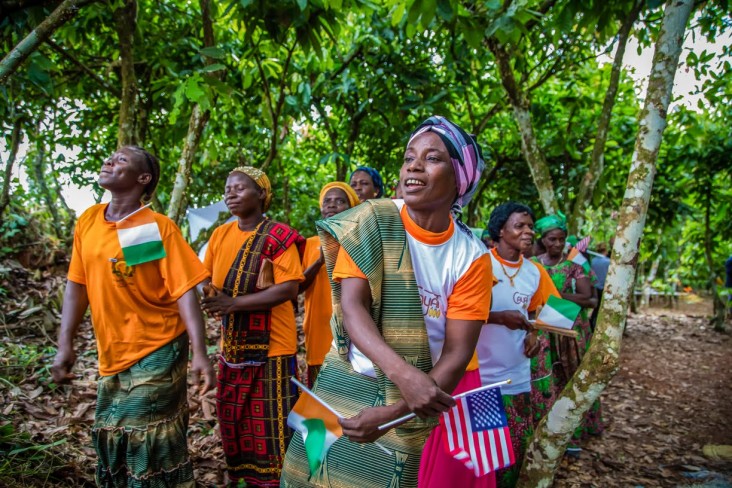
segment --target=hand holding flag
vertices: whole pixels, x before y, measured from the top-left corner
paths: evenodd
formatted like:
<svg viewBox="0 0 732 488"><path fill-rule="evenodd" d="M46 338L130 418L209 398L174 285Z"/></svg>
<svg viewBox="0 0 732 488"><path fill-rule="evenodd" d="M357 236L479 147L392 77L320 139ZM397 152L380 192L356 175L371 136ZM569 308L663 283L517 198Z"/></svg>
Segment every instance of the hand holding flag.
<svg viewBox="0 0 732 488"><path fill-rule="evenodd" d="M574 323L582 308L573 302L551 295L547 301L546 305L542 308L534 323L535 329L545 330L567 336L576 337L576 333L573 329Z"/></svg>

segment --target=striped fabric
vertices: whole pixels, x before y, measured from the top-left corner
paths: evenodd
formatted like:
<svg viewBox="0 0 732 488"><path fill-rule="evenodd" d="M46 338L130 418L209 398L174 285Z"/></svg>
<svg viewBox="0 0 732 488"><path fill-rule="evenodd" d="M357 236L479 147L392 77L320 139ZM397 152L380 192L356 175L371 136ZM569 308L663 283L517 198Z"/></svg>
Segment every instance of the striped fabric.
<svg viewBox="0 0 732 488"><path fill-rule="evenodd" d="M432 363L419 293L415 278L405 230L396 206L390 200L378 199L368 201L328 219L316 223L320 235L328 273L331 278L340 245L342 246L368 279L372 297L371 316L388 345L409 363L426 373L432 369ZM340 283L332 281L334 312L330 322L340 359L347 361L350 340L343 324ZM399 390L377 367L376 371L380 389L384 396L384 404L392 404L402 399ZM417 420L405 425L415 428L425 427L424 421ZM437 422L431 421L429 425L434 426Z"/></svg>
<svg viewBox="0 0 732 488"><path fill-rule="evenodd" d="M423 314L404 228L396 206L389 200L368 200L360 205L317 224L330 278L341 245L367 277L372 296L371 315L386 341L400 356L426 373L432 366ZM373 444L357 444L342 436L333 444L319 472L311 477L301 435L296 432L290 445L283 468L282 487L328 486L389 487L416 487L421 454L426 437L437 421L415 419L381 437L379 441L395 454L387 455ZM351 417L366 408L394 403L401 399L400 390L376 367L377 379L355 372L348 359L350 340L343 324L340 283L332 282L334 313L330 323L337 350L332 349L326 357L313 391L345 417Z"/></svg>
<svg viewBox="0 0 732 488"><path fill-rule="evenodd" d="M295 432L286 455L281 481L281 488L317 487L400 488L416 487L422 452L429 429L411 430L393 429L378 439L380 443L394 453L389 456L375 445L354 443L342 436L331 446L319 472L311 476L302 436L299 432ZM316 382L316 393L326 402L346 417L351 417L379 402L380 394L377 380L356 372L331 349L326 358Z"/></svg>
<svg viewBox="0 0 732 488"><path fill-rule="evenodd" d="M98 457L96 480L98 486L109 487L142 487L151 488L173 486L195 486L192 465L188 455L186 436L188 421L187 386L188 336L186 332L178 338L145 357L127 370L112 376L104 376L99 379L97 404L92 438Z"/></svg>

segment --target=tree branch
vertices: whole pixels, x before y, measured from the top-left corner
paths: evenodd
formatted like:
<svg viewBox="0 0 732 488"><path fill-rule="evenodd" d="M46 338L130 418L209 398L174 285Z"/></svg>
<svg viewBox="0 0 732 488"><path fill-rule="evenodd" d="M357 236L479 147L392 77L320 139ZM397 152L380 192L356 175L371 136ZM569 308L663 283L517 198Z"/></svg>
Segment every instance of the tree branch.
<svg viewBox="0 0 732 488"><path fill-rule="evenodd" d="M37 49L39 45L51 36L56 30L67 22L77 14L80 8L88 4L95 2L97 0L66 0L57 8L0 61L0 84L4 84L30 54Z"/></svg>
<svg viewBox="0 0 732 488"><path fill-rule="evenodd" d="M64 58L79 68L106 90L119 98L122 96L121 91L111 85L99 76L88 67L51 39L47 39L45 43Z"/></svg>
<svg viewBox="0 0 732 488"><path fill-rule="evenodd" d="M3 223L3 216L5 209L9 203L10 183L12 175L12 171L17 155L21 138L22 118L18 117L13 121L13 126L11 132L11 141L9 151L8 160L6 164L3 179L2 193L0 193L0 223Z"/></svg>

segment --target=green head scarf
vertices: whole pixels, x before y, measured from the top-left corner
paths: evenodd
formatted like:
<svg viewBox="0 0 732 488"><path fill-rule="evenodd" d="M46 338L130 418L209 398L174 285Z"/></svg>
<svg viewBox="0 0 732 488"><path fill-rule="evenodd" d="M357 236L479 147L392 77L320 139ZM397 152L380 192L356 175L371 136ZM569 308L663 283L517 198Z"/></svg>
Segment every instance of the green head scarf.
<svg viewBox="0 0 732 488"><path fill-rule="evenodd" d="M542 237L548 232L555 229L559 229L567 233L567 224L566 217L563 213L558 211L557 214L548 215L536 221L534 227L535 231Z"/></svg>

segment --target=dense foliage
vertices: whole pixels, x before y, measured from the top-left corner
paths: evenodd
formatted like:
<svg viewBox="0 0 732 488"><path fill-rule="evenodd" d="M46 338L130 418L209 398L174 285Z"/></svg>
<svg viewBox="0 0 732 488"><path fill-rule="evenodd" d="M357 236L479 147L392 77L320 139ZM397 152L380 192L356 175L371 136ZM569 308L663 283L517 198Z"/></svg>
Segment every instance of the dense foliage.
<svg viewBox="0 0 732 488"><path fill-rule="evenodd" d="M464 3L452 0L369 1L361 0L283 0L268 2L139 2L122 0L88 4L30 53L0 86L0 122L5 138L3 165L22 167L28 184L5 178L0 233L2 255L18 253L18 232L38 234L23 245L40 242L47 248L68 244L74 216L64 204L59 188L71 184L92 188L100 162L122 141L136 142L156 152L165 164L155 206L159 211L171 213L186 227L178 208L207 205L220 199L225 175L234 166L243 163L266 167L277 193L272 213L310 235L318 217L317 190L328 180L345 178L358 163L378 167L391 187L395 182L406 137L419 121L436 112L454 119L478 135L488 164L487 177L464 219L480 227L496 204L511 198L527 202L543 213L534 166L546 164L554 206L569 215L580 208L582 232L605 242L614 232L613 214L622 196L636 132L640 89L621 71L602 150L602 167L587 198L577 197L588 172L613 66L599 61L604 53L616 52L624 22L642 47L652 43L661 15L660 1L580 2L572 0ZM681 59L698 75L704 102L694 111L675 105L665 139L642 254L649 262L660 258L659 286L674 280L703 288L722 273L721 263L732 251L729 216L729 149L730 47L723 45L721 53L684 54ZM60 5L54 1L16 2L0 1L0 51L9 52ZM691 34L713 40L728 33L730 13L726 2L704 2L695 13ZM526 105L540 158L535 162L521 145L527 129L515 119L522 102ZM506 76L513 76L518 88L515 101L507 91ZM510 56L508 71L499 69L497 59L503 52ZM178 172L183 184L176 196L173 184ZM194 113L205 115L196 129L193 122ZM188 140L197 129L199 141L191 145Z"/></svg>

